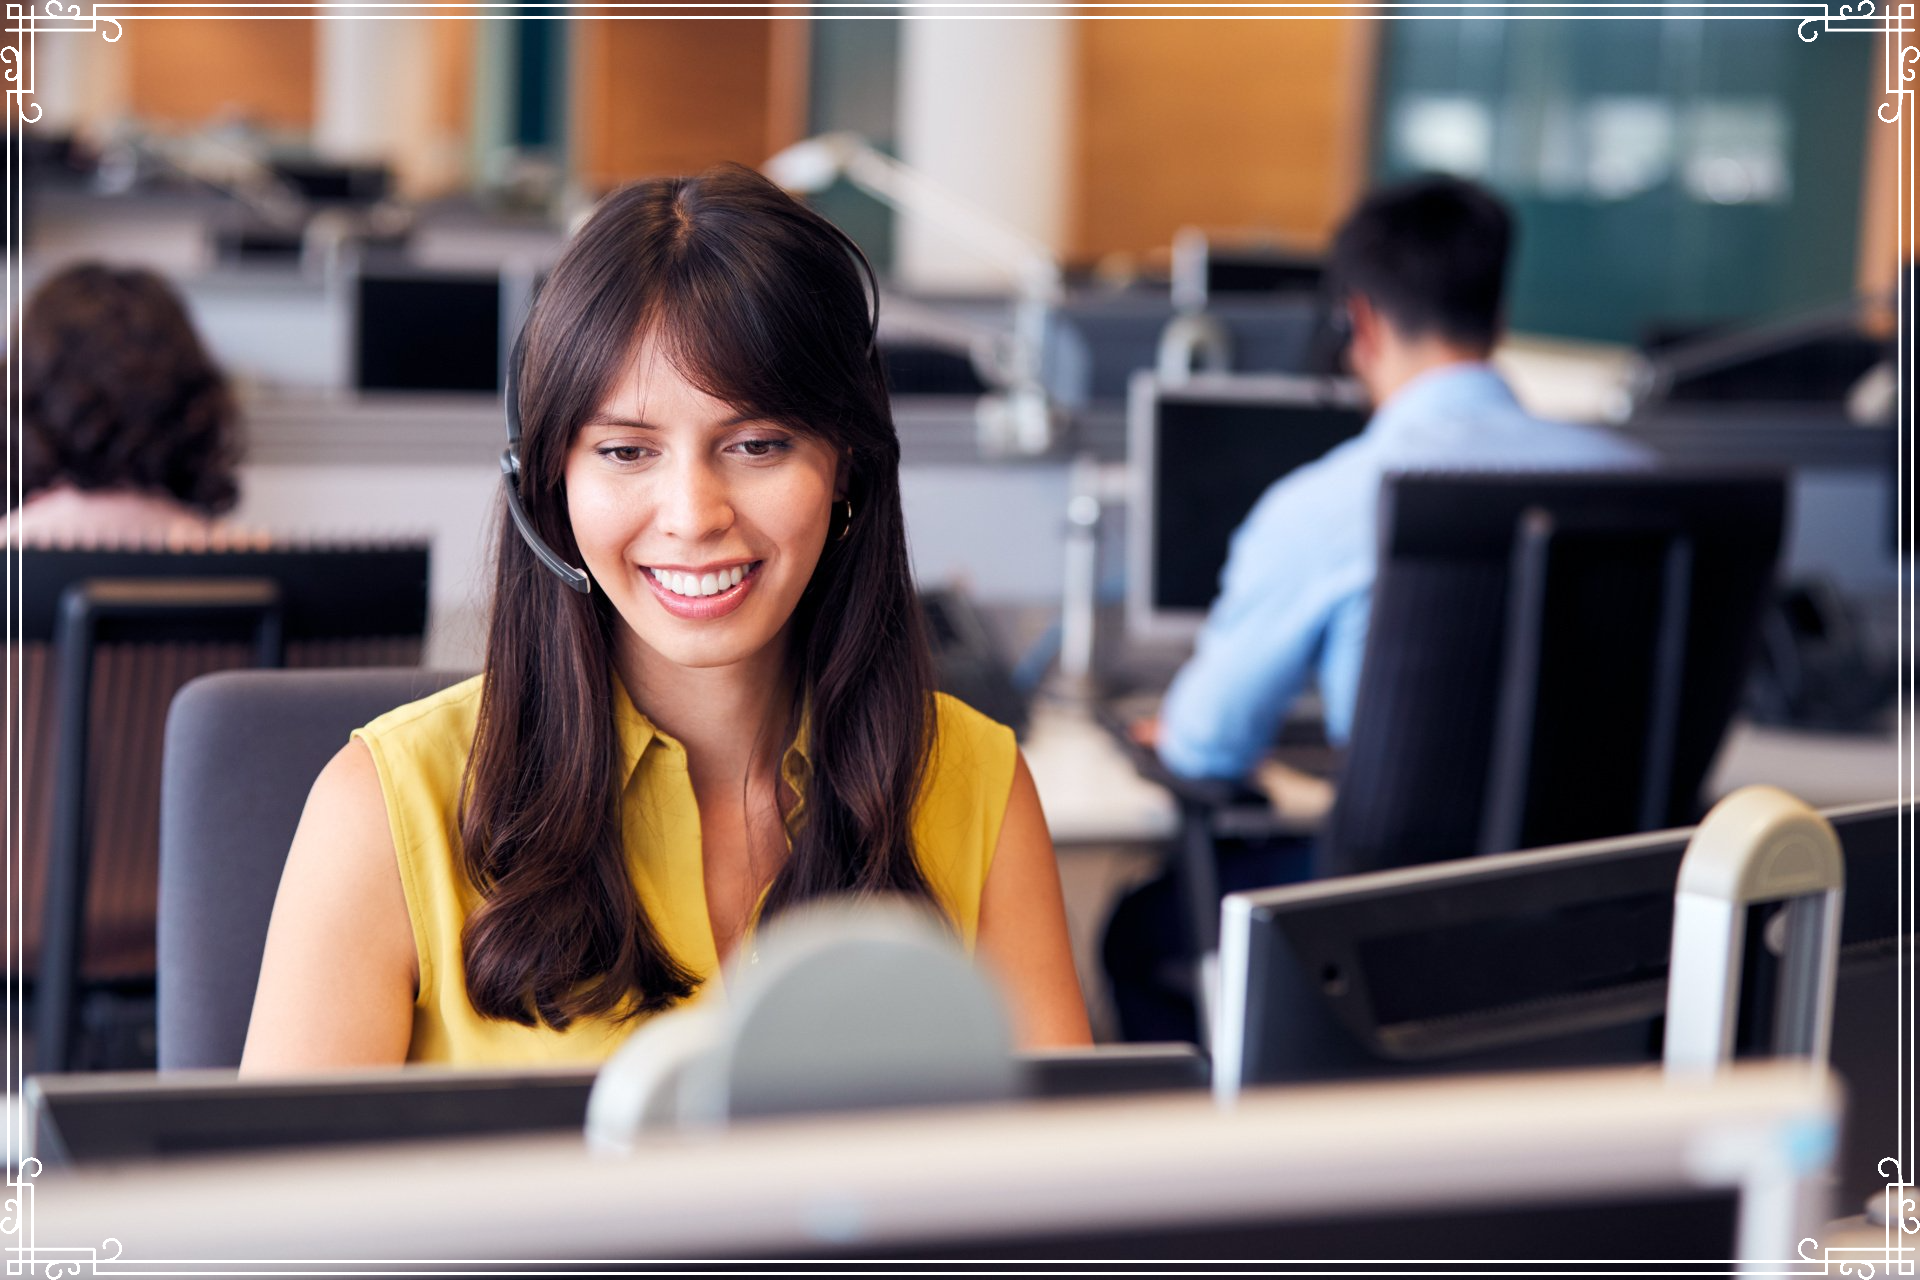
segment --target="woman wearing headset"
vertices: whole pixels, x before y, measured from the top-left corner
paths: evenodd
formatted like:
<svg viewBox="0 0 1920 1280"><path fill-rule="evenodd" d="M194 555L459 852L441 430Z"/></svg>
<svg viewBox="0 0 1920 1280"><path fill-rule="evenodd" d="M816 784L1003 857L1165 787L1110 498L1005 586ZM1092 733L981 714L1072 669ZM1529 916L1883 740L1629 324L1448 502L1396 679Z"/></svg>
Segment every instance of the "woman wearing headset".
<svg viewBox="0 0 1920 1280"><path fill-rule="evenodd" d="M829 224L750 171L729 166L694 178L641 183L610 195L569 245L532 308L509 390L508 513L501 526L495 594L483 676L382 716L355 734L317 780L293 843L271 925L242 1069L268 1071L413 1060L482 1063L601 1060L641 1018L692 997L762 918L823 894L889 892L934 905L1004 985L1023 1045L1085 1043L1089 1033L1068 947L1057 872L1035 789L1008 730L930 688L930 661L911 582L898 487L898 449L856 248Z"/></svg>

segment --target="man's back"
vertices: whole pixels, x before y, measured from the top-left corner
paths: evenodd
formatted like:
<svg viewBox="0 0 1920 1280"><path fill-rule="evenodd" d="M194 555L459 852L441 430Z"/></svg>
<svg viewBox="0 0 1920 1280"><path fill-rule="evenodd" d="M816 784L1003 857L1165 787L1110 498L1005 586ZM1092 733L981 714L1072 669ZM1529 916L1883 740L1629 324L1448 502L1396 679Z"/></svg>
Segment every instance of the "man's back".
<svg viewBox="0 0 1920 1280"><path fill-rule="evenodd" d="M1426 372L1406 383L1381 407L1362 435L1276 483L1260 499L1234 536L1222 582L1193 657L1176 677L1161 711L1160 752L1170 770L1191 777L1242 777L1264 754L1282 717L1311 674L1317 675L1329 738L1342 743L1349 732L1364 648L1374 566L1375 515L1381 475L1392 470L1630 469L1651 464L1649 451L1601 429L1531 419L1496 373L1484 363L1455 363Z"/></svg>

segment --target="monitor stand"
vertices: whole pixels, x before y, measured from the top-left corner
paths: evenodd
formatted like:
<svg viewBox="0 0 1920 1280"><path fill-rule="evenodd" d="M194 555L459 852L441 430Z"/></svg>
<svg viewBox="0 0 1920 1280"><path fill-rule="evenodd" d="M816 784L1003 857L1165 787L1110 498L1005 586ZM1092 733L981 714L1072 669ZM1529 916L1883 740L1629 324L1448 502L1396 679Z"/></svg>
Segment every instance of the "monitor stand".
<svg viewBox="0 0 1920 1280"><path fill-rule="evenodd" d="M1677 888L1668 987L1664 1060L1668 1072L1715 1071L1731 1059L1738 1012L1748 909L1757 903L1786 902L1781 986L1772 1053L1826 1061L1831 1027L1845 867L1836 833L1824 817L1791 794L1773 787L1751 786L1737 791L1717 804L1697 829L1682 860Z"/></svg>

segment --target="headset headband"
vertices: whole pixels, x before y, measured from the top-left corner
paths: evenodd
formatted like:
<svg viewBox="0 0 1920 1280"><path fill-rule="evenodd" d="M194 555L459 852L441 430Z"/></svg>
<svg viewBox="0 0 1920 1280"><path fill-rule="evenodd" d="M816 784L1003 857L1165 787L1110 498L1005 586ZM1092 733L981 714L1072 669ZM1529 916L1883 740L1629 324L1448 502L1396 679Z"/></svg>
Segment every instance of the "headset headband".
<svg viewBox="0 0 1920 1280"><path fill-rule="evenodd" d="M591 592L591 580L585 571L566 562L534 529L521 503L518 491L520 473L519 446L522 435L517 393L524 354L525 332L523 327L516 337L511 349L504 381L504 402L508 441L500 460L509 515L516 530L540 562L573 590L584 594Z"/></svg>

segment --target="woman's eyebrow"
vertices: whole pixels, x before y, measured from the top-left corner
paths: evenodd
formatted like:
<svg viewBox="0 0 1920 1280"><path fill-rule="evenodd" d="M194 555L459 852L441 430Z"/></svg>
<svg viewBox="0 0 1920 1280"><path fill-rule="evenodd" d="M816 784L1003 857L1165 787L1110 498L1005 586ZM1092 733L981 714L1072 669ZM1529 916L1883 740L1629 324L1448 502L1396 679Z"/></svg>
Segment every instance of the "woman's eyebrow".
<svg viewBox="0 0 1920 1280"><path fill-rule="evenodd" d="M583 423L583 428L604 427L650 431L660 431L665 429L654 423L641 419L628 418L617 415L599 414ZM726 430L741 425L765 420L761 416L749 413L739 413L715 424L713 430Z"/></svg>
<svg viewBox="0 0 1920 1280"><path fill-rule="evenodd" d="M625 418L617 415L598 414L583 423L583 427L610 427L654 431L661 430L656 425L640 419Z"/></svg>

